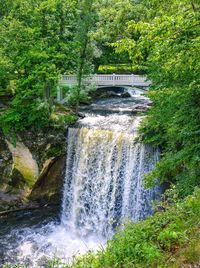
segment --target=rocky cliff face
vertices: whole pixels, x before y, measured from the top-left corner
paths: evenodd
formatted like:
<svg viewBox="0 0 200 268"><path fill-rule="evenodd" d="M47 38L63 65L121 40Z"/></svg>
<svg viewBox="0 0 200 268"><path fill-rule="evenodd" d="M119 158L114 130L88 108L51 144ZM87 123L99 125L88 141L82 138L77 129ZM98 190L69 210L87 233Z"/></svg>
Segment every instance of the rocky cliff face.
<svg viewBox="0 0 200 268"><path fill-rule="evenodd" d="M33 186L34 184L37 180L39 176L39 168L37 162L34 158L28 147L26 147L22 141L17 141L15 145L13 145L10 141L6 140L10 153L11 151L13 165L12 163L12 174L13 174L15 170L20 173L25 183L26 181L27 186Z"/></svg>
<svg viewBox="0 0 200 268"><path fill-rule="evenodd" d="M1 191L6 188L9 180L12 168L12 155L8 148L5 137L4 136L1 130L0 131L0 183L1 181L0 186Z"/></svg>
<svg viewBox="0 0 200 268"><path fill-rule="evenodd" d="M66 128L61 129L46 129L39 132L29 131L18 134L17 140L14 144L4 136L2 131L0 131L0 211L1 211L28 206L33 202L37 202L37 204L54 203L58 202L61 194L61 189L65 173L66 136Z"/></svg>

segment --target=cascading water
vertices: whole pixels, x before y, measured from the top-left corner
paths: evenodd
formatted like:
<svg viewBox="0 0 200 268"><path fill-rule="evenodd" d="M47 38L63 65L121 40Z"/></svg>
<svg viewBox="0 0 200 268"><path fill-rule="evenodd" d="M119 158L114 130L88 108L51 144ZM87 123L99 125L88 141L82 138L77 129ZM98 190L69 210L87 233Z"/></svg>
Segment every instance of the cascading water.
<svg viewBox="0 0 200 268"><path fill-rule="evenodd" d="M66 169L66 176L63 191L62 210L61 215L60 224L50 223L30 228L18 228L0 239L0 243L2 242L4 251L3 256L5 261L12 261L15 263L26 263L31 267L45 267L44 264L47 258L51 258L55 255L59 257L63 260L67 260L75 254L85 252L89 249L95 249L113 235L116 227L128 219L130 219L135 222L146 217L152 213L151 200L158 198L160 191L159 187L149 190L143 188L143 178L145 174L152 170L159 157L159 152L151 147L143 144L138 141L137 130L140 122L143 118L121 113L121 107L126 110L130 110L131 105L134 103L134 99L129 98L127 102L124 98L117 114L116 111L119 101L117 98L116 105L112 103L114 107L114 113L102 115L89 112L85 118L80 120L77 128L68 128L68 147ZM107 101L98 104L98 110L101 110L101 106L111 104ZM139 100L146 102L146 98ZM0 245L0 256L2 254ZM141 97L137 93L137 98Z"/></svg>
<svg viewBox="0 0 200 268"><path fill-rule="evenodd" d="M70 128L68 134L68 146L66 178L64 190L61 221L64 226L68 226L72 231L83 237L93 234L106 237L112 235L115 227L121 223L124 217L129 218L135 221L142 219L152 212L149 201L155 198L156 190L145 190L142 184L142 179L145 173L149 172L153 167L158 158L158 151L135 141L135 135L126 133L107 130L83 128Z"/></svg>

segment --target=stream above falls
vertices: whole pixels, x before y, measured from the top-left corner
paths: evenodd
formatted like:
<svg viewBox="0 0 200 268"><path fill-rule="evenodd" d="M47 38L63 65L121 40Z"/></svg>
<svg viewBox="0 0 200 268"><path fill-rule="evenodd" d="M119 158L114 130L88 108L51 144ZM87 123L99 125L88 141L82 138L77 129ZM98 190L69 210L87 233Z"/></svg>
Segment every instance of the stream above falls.
<svg viewBox="0 0 200 268"><path fill-rule="evenodd" d="M80 112L86 116L79 120L75 126L68 129L67 138L68 148L66 160L66 175L63 190L63 196L60 210L49 211L38 210L33 213L20 215L15 220L11 217L0 221L2 225L0 240L0 257L3 264L7 262L25 264L29 267L45 267L48 258L56 256L67 262L75 255L82 254L90 249L95 250L106 243L107 239L111 238L116 228L128 220L137 221L148 217L152 212L151 200L158 199L161 191L159 187L150 190L144 189L142 180L145 174L152 170L159 158L158 150L139 142L137 130L144 115L137 115L138 109L142 111L150 105L149 100L143 95L141 90L128 88L126 97L119 96L97 100L91 104L80 108Z"/></svg>

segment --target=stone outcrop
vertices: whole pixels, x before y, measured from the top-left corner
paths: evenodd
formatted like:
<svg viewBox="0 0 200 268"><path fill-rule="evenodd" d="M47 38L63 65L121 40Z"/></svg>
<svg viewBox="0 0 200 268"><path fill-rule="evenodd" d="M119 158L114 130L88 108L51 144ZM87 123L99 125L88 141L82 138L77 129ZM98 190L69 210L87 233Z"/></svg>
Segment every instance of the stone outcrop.
<svg viewBox="0 0 200 268"><path fill-rule="evenodd" d="M12 155L13 162L12 175L13 175L15 169L21 174L25 181L30 187L34 185L37 180L39 176L39 168L37 163L30 151L24 144L24 143L17 141L15 146L10 142L7 140L6 140L9 149Z"/></svg>
<svg viewBox="0 0 200 268"><path fill-rule="evenodd" d="M2 189L2 191L6 190L8 184L10 179L9 178L10 172L11 174L12 166L12 156L10 152L6 143L5 137L4 136L0 128L0 192Z"/></svg>
<svg viewBox="0 0 200 268"><path fill-rule="evenodd" d="M14 145L12 141L7 139L0 130L0 211L14 208L15 209L19 207L27 207L29 203L37 201L39 204L48 203L55 203L59 201L61 193L61 189L65 173L65 158L67 142L66 141L66 128L52 129L54 128L36 132L31 130L18 134L16 143Z"/></svg>
<svg viewBox="0 0 200 268"><path fill-rule="evenodd" d="M137 115L139 113L146 113L150 107L148 106L150 105L145 104L141 105L143 104L135 104L137 105L133 106L131 114L133 115Z"/></svg>
<svg viewBox="0 0 200 268"><path fill-rule="evenodd" d="M61 197L61 191L63 184L65 173L65 155L64 155L57 157L53 157L45 161L43 168L38 179L31 192L30 197L31 200L38 201L44 203L51 201L49 202L57 202Z"/></svg>

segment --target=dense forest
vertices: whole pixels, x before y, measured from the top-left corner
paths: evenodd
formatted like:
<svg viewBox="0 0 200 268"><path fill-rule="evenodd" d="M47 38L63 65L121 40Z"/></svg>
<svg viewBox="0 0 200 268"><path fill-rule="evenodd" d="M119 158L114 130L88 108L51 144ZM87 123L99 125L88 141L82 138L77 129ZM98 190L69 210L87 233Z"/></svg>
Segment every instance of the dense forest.
<svg viewBox="0 0 200 268"><path fill-rule="evenodd" d="M161 157L153 171L145 176L145 187L152 187L158 182L168 188L157 208L158 212L147 220L134 224L129 222L124 230L117 232L109 242L106 249L95 254L90 252L75 262L73 267L197 267L200 263L200 239L199 235L200 197L199 191L200 183L200 6L199 0L89 0L2 0L0 4L0 102L0 126L5 136L15 144L17 133L30 130L37 131L48 128L58 128L66 124L73 124L78 118L78 106L82 103L89 103L95 88L82 82L84 76L97 73L131 73L145 75L153 82L147 94L152 103L140 127L140 135L143 142L159 148ZM78 82L76 86L63 88L66 101L62 104L56 102L56 93L61 74L76 74ZM49 267L67 267L56 259L49 262Z"/></svg>

